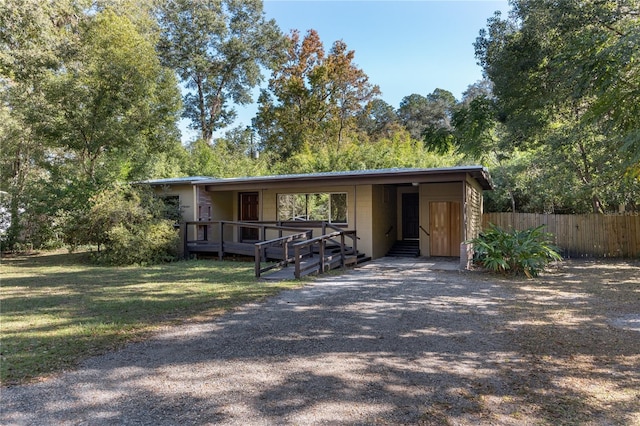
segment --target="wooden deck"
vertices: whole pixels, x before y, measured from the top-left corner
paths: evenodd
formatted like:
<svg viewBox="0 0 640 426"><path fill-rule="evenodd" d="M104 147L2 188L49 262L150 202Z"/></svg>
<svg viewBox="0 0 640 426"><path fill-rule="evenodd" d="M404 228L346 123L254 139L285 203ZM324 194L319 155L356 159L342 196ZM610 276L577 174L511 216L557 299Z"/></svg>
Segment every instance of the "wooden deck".
<svg viewBox="0 0 640 426"><path fill-rule="evenodd" d="M282 279L299 278L312 274L321 274L333 269L356 265L364 256L358 256L356 232L337 228L323 223L322 230L323 235L314 238L311 230L281 226L274 224L221 221L200 222L187 222L182 230L185 257L204 255L215 255L221 260L227 255L237 255L253 257L255 264L255 274L257 278L266 277L265 273L270 272L268 279ZM243 228L251 228L258 229L258 234L263 238L259 241L243 242L234 237L240 235ZM348 238L352 244L347 244Z"/></svg>

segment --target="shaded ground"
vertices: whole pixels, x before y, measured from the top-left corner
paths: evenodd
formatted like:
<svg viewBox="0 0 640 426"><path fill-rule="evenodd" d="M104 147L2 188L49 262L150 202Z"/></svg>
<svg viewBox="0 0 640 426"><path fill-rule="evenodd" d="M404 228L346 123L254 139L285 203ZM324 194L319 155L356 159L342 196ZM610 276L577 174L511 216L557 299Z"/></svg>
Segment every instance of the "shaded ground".
<svg viewBox="0 0 640 426"><path fill-rule="evenodd" d="M81 368L45 382L2 390L1 424L323 424L474 424L520 425L525 424L640 424L640 333L633 328L640 311L640 266L636 263L569 262L536 280L510 281L486 274L429 270L429 265L385 259L339 276L324 276L302 289L285 292L260 304L249 305L213 320L168 329L148 341L128 345L125 349L89 360Z"/></svg>

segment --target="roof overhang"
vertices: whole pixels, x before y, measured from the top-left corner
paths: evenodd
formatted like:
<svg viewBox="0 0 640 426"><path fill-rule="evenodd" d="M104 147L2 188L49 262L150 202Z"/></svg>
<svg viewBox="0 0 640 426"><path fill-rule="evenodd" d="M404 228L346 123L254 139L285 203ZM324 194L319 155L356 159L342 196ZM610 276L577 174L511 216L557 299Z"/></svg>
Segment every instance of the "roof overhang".
<svg viewBox="0 0 640 426"><path fill-rule="evenodd" d="M263 189L292 188L326 185L407 184L458 182L464 181L469 177L475 179L484 190L491 190L493 186L488 170L481 166L464 166L460 167L421 169L388 169L353 171L299 174L204 180L194 182L194 184L205 187L206 191L225 191L236 190L241 191Z"/></svg>
<svg viewBox="0 0 640 426"><path fill-rule="evenodd" d="M183 185L193 185L205 181L210 181L216 178L205 176L190 176L188 177L170 178L154 179L136 182L138 184L144 184L154 186L160 186Z"/></svg>

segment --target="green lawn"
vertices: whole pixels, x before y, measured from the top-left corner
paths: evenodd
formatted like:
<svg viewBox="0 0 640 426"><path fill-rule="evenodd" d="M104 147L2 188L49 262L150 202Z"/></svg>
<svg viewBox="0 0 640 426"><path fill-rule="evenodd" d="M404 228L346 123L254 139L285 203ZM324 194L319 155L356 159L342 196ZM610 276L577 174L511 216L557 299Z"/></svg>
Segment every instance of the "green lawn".
<svg viewBox="0 0 640 426"><path fill-rule="evenodd" d="M296 282L271 283L257 281L253 274L253 263L209 261L187 261L147 267L101 267L88 264L85 254L52 253L35 256L24 256L2 259L0 278L1 289L0 298L0 379L3 385L21 383L74 366L81 359L113 349L128 341L142 338L161 325L217 315L225 310L246 302L274 294L283 289L299 286Z"/></svg>

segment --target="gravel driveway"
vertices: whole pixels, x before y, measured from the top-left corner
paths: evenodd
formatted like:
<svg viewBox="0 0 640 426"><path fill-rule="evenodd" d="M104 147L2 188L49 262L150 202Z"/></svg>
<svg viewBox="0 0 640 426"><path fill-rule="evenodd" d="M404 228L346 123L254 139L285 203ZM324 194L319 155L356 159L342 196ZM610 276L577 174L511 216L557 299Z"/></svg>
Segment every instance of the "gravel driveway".
<svg viewBox="0 0 640 426"><path fill-rule="evenodd" d="M491 424L496 418L489 422L478 396L484 394L500 395L507 384L501 372L505 365L522 362L510 347L499 312L501 301L509 297L498 284L471 278L465 272L432 270L426 262L380 259L339 276L323 276L303 288L284 292L261 303L247 305L210 321L171 327L148 340L84 362L79 369L40 383L2 389L1 425L85 424L90 425L165 425L226 424L230 425L387 424L432 423L441 409L458 424Z"/></svg>

